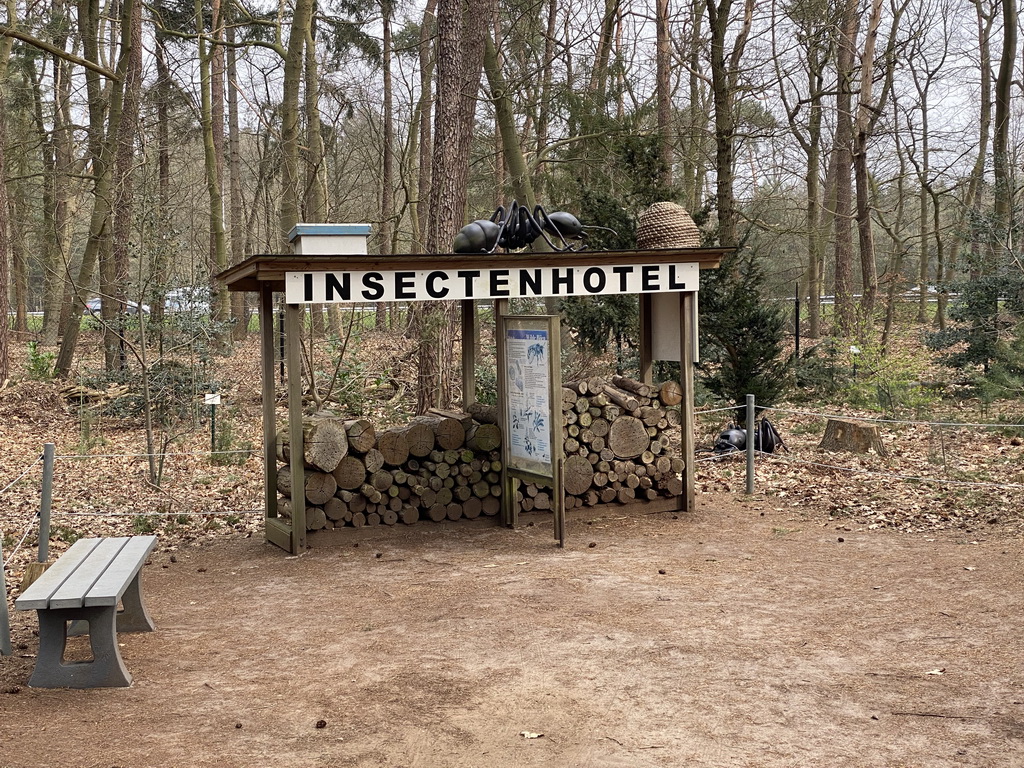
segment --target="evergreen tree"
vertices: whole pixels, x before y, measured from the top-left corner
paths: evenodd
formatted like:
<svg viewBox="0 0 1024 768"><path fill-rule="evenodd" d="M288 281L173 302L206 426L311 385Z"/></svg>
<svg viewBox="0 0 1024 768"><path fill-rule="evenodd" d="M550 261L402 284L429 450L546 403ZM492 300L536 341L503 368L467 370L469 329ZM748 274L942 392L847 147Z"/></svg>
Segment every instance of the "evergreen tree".
<svg viewBox="0 0 1024 768"><path fill-rule="evenodd" d="M723 261L720 269L703 273L699 297L701 358L698 368L704 385L713 393L740 406L744 405L746 394L754 394L757 405L769 407L776 403L786 389L786 361L783 357L783 347L785 318L781 306L767 302L761 292L764 278L753 251L741 248Z"/></svg>
<svg viewBox="0 0 1024 768"><path fill-rule="evenodd" d="M994 362L1011 349L1004 340L1018 322L1020 314L1024 311L1024 276L1004 274L993 276L983 276L951 283L948 290L956 297L949 309L949 319L953 322L944 330L926 334L924 343L933 350L947 350L938 360L946 366L969 371L980 368L983 374L988 374Z"/></svg>

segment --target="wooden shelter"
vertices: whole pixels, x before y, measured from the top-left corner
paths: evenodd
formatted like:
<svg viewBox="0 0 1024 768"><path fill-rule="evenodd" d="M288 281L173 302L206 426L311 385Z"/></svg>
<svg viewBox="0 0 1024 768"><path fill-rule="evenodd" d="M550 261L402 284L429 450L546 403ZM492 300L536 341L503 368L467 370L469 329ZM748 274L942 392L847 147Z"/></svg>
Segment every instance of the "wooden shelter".
<svg viewBox="0 0 1024 768"><path fill-rule="evenodd" d="M297 254L253 256L216 276L230 291L256 292L259 302L262 367L264 490L267 540L294 554L306 549L304 509L295 509L290 523L277 515L275 443L276 433L274 294L285 293L285 361L288 385L287 403L291 445L302 445L302 394L300 338L306 303L441 300L461 301L463 394L467 405L475 400L475 343L478 335L476 305L480 301L495 301L496 315L507 313L508 299L523 295L536 296L592 295L636 292L640 299L641 340L640 359L642 380L651 382L654 359L680 360L682 454L685 464L682 495L672 501L676 508L689 511L695 508L693 390L693 364L697 356L696 327L699 269L716 268L731 248L688 248L627 251L593 251L550 253L434 254L382 256L366 254L365 241L370 225L298 225L292 234ZM291 451L292 486L303 488L303 452Z"/></svg>

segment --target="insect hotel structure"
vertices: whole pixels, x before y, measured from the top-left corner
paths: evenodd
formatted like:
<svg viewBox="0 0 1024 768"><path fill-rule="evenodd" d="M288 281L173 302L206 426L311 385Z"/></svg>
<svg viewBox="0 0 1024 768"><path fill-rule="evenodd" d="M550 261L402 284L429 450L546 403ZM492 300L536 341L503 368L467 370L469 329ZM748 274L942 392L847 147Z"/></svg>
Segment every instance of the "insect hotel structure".
<svg viewBox="0 0 1024 768"><path fill-rule="evenodd" d="M645 505L649 508L694 510L693 376L700 269L716 268L728 249L696 247L696 229L687 215L681 224L678 206L648 209L646 233L634 251L585 251L586 227L564 212L529 211L514 204L490 220L479 220L463 230L450 253L378 256L367 253L368 224L298 224L291 233L293 254L253 256L217 276L229 290L257 293L261 328L265 531L267 540L294 554L304 550L310 538L344 536L351 527L488 517L515 526L520 511L553 510L557 539L564 539L562 511L605 503ZM461 302L462 409L430 412L398 426L375 425L361 414L320 416L303 412L300 336L310 304L442 301ZM510 299L637 293L641 317L640 376L560 380L559 317L510 315ZM476 349L480 303L492 303L497 324L499 406L476 403ZM283 295L287 413L282 420L276 409L275 300ZM656 383L651 379L655 359L680 361L680 380ZM539 237L554 247L546 252L499 253L498 248L519 248Z"/></svg>

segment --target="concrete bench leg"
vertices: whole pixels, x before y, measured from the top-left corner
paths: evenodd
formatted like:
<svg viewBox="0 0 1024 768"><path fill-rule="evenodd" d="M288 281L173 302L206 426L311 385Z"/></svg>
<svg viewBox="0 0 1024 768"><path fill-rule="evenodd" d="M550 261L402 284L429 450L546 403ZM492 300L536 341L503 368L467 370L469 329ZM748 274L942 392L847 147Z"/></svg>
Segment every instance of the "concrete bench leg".
<svg viewBox="0 0 1024 768"><path fill-rule="evenodd" d="M141 589L141 571L134 578L123 595L121 600L123 609L117 616L117 632L147 632L155 630L155 625L150 616L143 600Z"/></svg>
<svg viewBox="0 0 1024 768"><path fill-rule="evenodd" d="M116 630L117 612L115 606L86 608L38 610L40 642L35 669L29 681L30 687L61 688L125 687L130 685L132 678L124 664L118 648ZM78 620L87 621L93 660L86 662L64 662L64 655L68 633L68 623Z"/></svg>
<svg viewBox="0 0 1024 768"><path fill-rule="evenodd" d="M147 632L155 630L155 625L150 616L143 600L140 583L141 572L131 582L121 600L123 610L118 611L116 620L117 632ZM67 636L76 636L88 633L88 625L83 621L76 621L71 624Z"/></svg>

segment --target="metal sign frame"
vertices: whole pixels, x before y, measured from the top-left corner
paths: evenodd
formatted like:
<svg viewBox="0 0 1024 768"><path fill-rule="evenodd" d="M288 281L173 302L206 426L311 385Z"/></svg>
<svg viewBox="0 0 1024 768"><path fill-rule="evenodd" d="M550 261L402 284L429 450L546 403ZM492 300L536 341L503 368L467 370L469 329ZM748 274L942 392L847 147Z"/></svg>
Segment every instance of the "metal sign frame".
<svg viewBox="0 0 1024 768"><path fill-rule="evenodd" d="M564 462L561 405L561 364L560 317L556 315L508 315L502 306L497 315L498 337L497 351L499 412L502 423L503 461L503 520L510 528L518 525L519 506L515 498L515 479L551 488L554 536L562 548L565 539L563 466Z"/></svg>

